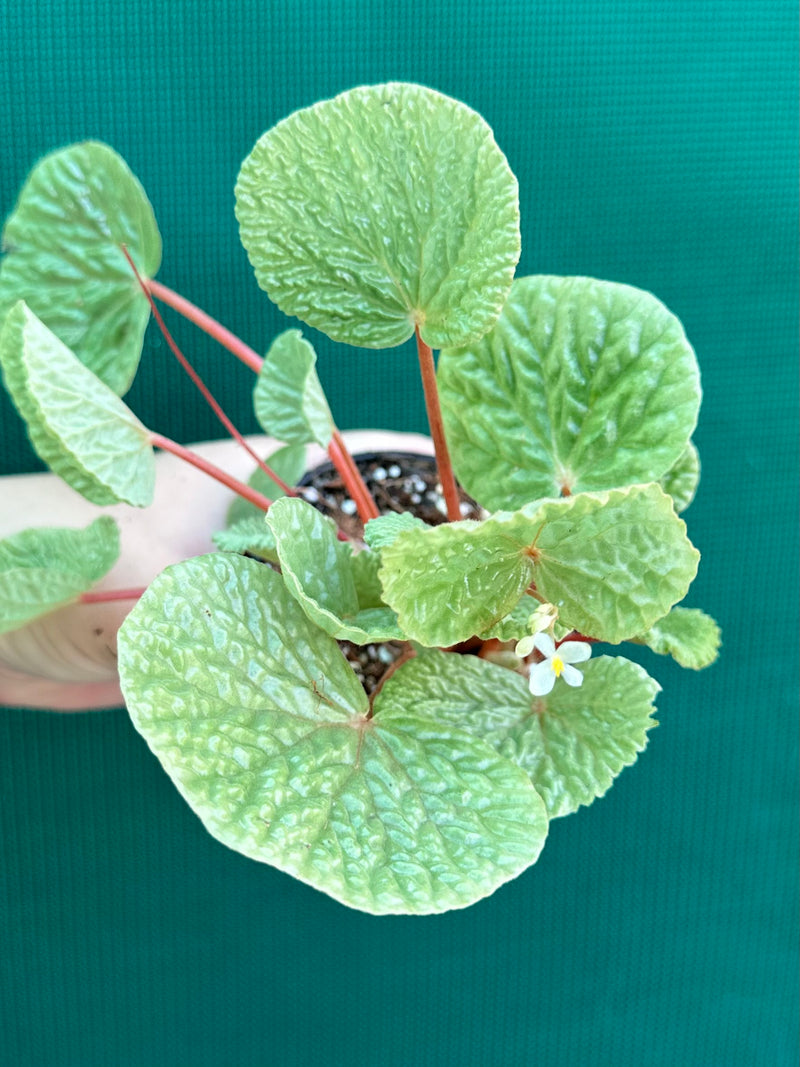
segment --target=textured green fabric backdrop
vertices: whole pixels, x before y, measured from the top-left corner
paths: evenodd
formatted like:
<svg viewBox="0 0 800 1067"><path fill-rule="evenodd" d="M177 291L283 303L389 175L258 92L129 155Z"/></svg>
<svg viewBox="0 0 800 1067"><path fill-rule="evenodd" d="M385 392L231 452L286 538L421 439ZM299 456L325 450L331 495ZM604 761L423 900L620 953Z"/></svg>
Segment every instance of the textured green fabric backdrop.
<svg viewBox="0 0 800 1067"><path fill-rule="evenodd" d="M0 975L0 1063L24 1067L222 1067L249 1064L403 1067L789 1067L796 1062L796 695L797 691L796 112L796 15L790 0L470 0L148 1L0 2L0 211L7 213L33 160L54 147L88 136L107 140L125 156L150 193L166 243L161 276L262 349L285 324L254 283L235 230L232 189L239 163L262 131L292 110L356 84L396 79L420 81L462 99L486 116L520 181L524 239L520 273L588 274L650 288L682 318L700 359L706 396L697 440L705 467L701 493L688 514L691 535L706 556L690 599L720 619L726 640L719 665L698 677L646 653L642 659L665 687L649 749L600 803L554 825L540 863L483 904L441 917L374 919L345 909L303 885L227 850L207 836L121 712L63 716L25 711L0 712ZM423 408L409 350L364 354L323 343L321 373L340 425L423 429ZM149 333L144 364L129 400L150 425L186 442L217 435L212 419L196 405L156 335ZM249 430L248 372L190 329L175 328L221 399ZM0 473L38 469L16 416L0 399ZM377 396L368 384L376 371L386 388Z"/></svg>

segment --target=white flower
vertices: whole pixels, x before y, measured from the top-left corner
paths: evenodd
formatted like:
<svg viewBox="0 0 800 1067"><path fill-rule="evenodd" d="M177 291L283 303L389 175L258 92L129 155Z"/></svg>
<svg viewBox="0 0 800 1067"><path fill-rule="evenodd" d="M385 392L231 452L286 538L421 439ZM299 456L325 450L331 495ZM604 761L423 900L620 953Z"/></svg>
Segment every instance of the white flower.
<svg viewBox="0 0 800 1067"><path fill-rule="evenodd" d="M549 634L539 633L534 636L533 646L545 657L542 662L535 664L530 668L529 687L533 696L544 696L552 691L556 678L561 677L569 686L581 686L583 679L583 674L571 664L588 660L591 655L591 647L588 643L579 641L565 641L556 648L554 640Z"/></svg>

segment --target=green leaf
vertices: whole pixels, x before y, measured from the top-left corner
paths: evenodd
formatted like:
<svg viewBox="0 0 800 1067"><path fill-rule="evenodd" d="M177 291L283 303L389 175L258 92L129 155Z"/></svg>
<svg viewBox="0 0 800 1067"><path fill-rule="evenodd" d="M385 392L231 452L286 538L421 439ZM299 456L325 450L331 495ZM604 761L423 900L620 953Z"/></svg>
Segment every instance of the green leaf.
<svg viewBox="0 0 800 1067"><path fill-rule="evenodd" d="M419 85L391 83L357 88L290 115L262 136L242 166L236 188L236 210L242 240L261 286L285 314L294 315L338 341L369 348L385 348L403 343L418 324L422 338L431 347L469 343L490 330L506 299L520 251L518 185L485 120L464 104Z"/></svg>
<svg viewBox="0 0 800 1067"><path fill-rule="evenodd" d="M368 700L335 642L309 622L276 573L248 559L220 554L195 558L169 568L157 577L126 620L119 634L120 678L130 716L190 806L215 838L249 857L275 866L352 907L372 913L431 913L470 905L519 873L536 860L546 833L544 806L524 772L472 735L423 717L378 695L373 718L368 717Z"/></svg>
<svg viewBox="0 0 800 1067"><path fill-rule="evenodd" d="M260 511L258 516L245 517L227 528L214 534L212 539L221 551L250 555L271 563L278 563L278 559L275 538L271 530L266 524L264 511Z"/></svg>
<svg viewBox="0 0 800 1067"><path fill-rule="evenodd" d="M635 639L659 654L671 656L683 667L695 670L703 669L716 661L721 643L721 631L715 620L701 610L675 606L665 617L659 620L647 631Z"/></svg>
<svg viewBox="0 0 800 1067"><path fill-rule="evenodd" d="M31 172L3 232L3 248L8 252L0 268L0 319L20 298L115 394L125 394L135 375L151 309L119 247L124 243L143 277L153 277L161 264L161 241L151 206L141 186L122 158L106 145L90 141L72 145L44 157Z"/></svg>
<svg viewBox="0 0 800 1067"><path fill-rule="evenodd" d="M683 454L696 423L701 398L697 362L679 321L654 296L629 286L585 278L534 276L515 280L508 302L494 329L479 342L441 352L438 371L441 404L456 474L467 491L488 509L517 508L534 499L658 480Z"/></svg>
<svg viewBox="0 0 800 1067"><path fill-rule="evenodd" d="M419 715L475 733L527 772L544 801L550 818L567 815L605 794L623 768L633 763L646 744L648 730L653 727L654 699L660 687L640 666L620 657L600 657L581 665L583 684L575 689L559 682L547 697L532 697L523 676L476 657L430 652L404 663L386 682L383 689L387 699L416 710Z"/></svg>
<svg viewBox="0 0 800 1067"><path fill-rule="evenodd" d="M366 602L360 602L355 577L354 558L350 544L337 540L335 523L303 500L285 497L272 505L267 515L267 522L275 538L279 562L288 589L297 600L309 619L333 637L361 644L376 641L404 638L394 613L370 593ZM365 579L363 573L359 585L364 589Z"/></svg>
<svg viewBox="0 0 800 1067"><path fill-rule="evenodd" d="M286 484L293 486L298 483L306 469L306 449L304 445L286 445L274 451L266 460L267 464ZM264 512L245 498L237 496L230 507L227 516L227 522L230 527L244 519L253 518L258 519L263 526ZM284 490L259 467L256 467L246 484L270 500L274 500L285 495Z"/></svg>
<svg viewBox="0 0 800 1067"><path fill-rule="evenodd" d="M148 432L124 403L105 385L20 301L10 312L0 332L0 357L5 385L25 422L35 451L51 469L91 502L101 505L123 502L143 507L152 502L156 469Z"/></svg>
<svg viewBox="0 0 800 1067"><path fill-rule="evenodd" d="M676 462L663 476L660 480L661 487L673 498L676 512L681 513L688 508L694 499L700 476L700 464L699 453L691 440L682 454Z"/></svg>
<svg viewBox="0 0 800 1067"><path fill-rule="evenodd" d="M559 621L589 636L615 643L643 632L684 596L696 572L699 554L687 539L685 523L675 516L670 498L655 484L534 503L514 513L501 512L482 523L460 522L424 531L414 529L404 533L382 551L381 577L386 602L397 612L399 624L410 638L430 646L449 646L486 631L512 610L532 581L541 596L559 609Z"/></svg>
<svg viewBox="0 0 800 1067"><path fill-rule="evenodd" d="M101 516L84 529L78 530L63 528L32 528L0 540L0 633L15 629L37 617L75 600L90 588L111 569L119 556L119 536L116 524L110 516Z"/></svg>
<svg viewBox="0 0 800 1067"><path fill-rule="evenodd" d="M396 513L392 512L368 521L365 527L364 539L369 548L376 552L394 542L397 536L404 531L412 528L425 529L429 528L427 523L415 516L409 512Z"/></svg>
<svg viewBox="0 0 800 1067"><path fill-rule="evenodd" d="M254 407L257 420L266 433L289 444L300 445L315 442L326 449L336 428L315 369L316 361L315 351L299 330L287 330L276 338L269 350L260 370L254 392Z"/></svg>

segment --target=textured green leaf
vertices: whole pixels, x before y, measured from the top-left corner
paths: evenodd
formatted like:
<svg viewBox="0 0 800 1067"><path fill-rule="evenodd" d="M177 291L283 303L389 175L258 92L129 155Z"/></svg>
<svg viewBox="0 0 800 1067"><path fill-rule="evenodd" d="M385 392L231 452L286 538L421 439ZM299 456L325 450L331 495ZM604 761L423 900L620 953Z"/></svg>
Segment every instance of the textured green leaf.
<svg viewBox="0 0 800 1067"><path fill-rule="evenodd" d="M658 654L672 656L682 667L699 670L711 665L718 657L721 640L721 631L714 619L699 609L675 607L665 617L657 621L651 628L636 639L640 643L645 644Z"/></svg>
<svg viewBox="0 0 800 1067"><path fill-rule="evenodd" d="M603 795L623 768L633 763L646 744L646 733L655 725L653 701L660 687L640 666L620 657L601 657L580 665L584 683L575 689L559 682L547 697L532 697L523 676L475 657L429 652L405 663L384 684L385 697L398 705L416 709L419 715L475 733L525 770L545 802L550 819L567 814Z"/></svg>
<svg viewBox="0 0 800 1067"><path fill-rule="evenodd" d="M274 503L267 514L267 522L275 537L279 561L288 589L297 600L311 621L335 638L361 644L376 641L404 638L394 612L370 595L365 603L360 602L355 577L354 558L350 544L337 540L335 523L305 502L297 498L285 497ZM359 584L364 588L366 579L361 571L362 579Z"/></svg>
<svg viewBox="0 0 800 1067"><path fill-rule="evenodd" d="M221 551L250 555L271 563L279 563L274 535L266 523L264 511L259 511L260 517L252 516L241 519L225 529L214 534L213 541Z"/></svg>
<svg viewBox="0 0 800 1067"><path fill-rule="evenodd" d="M214 837L249 857L276 866L354 908L374 913L428 913L466 906L487 895L535 861L546 834L545 808L524 772L472 735L423 717L378 695L373 718L368 717L368 700L334 641L309 622L276 573L248 559L220 554L187 560L159 574L127 619L119 634L120 678L131 718L191 807Z"/></svg>
<svg viewBox="0 0 800 1067"><path fill-rule="evenodd" d="M102 505L123 502L142 507L152 502L156 468L148 432L124 403L105 385L20 301L9 313L0 333L0 360L5 384L26 424L34 448L51 469L90 501Z"/></svg>
<svg viewBox="0 0 800 1067"><path fill-rule="evenodd" d="M380 575L386 601L397 613L399 625L410 638L425 645L447 647L487 630L512 610L532 580L534 562L524 554L525 543L505 536L503 531L484 523L467 520L424 530L413 528L403 533L381 551L382 565Z"/></svg>
<svg viewBox="0 0 800 1067"><path fill-rule="evenodd" d="M425 530L410 529L383 550L381 577L386 602L397 612L399 624L410 638L430 646L450 646L487 630L511 611L532 581L540 595L559 609L559 621L585 634L614 643L641 633L684 596L696 572L699 555L686 536L685 523L675 516L670 498L655 484L534 503L514 513L500 512L482 523L462 522Z"/></svg>
<svg viewBox="0 0 800 1067"><path fill-rule="evenodd" d="M84 529L50 528L33 528L0 540L0 633L15 629L37 617L74 600L89 589L112 568L119 555L119 536L116 524L110 516L101 516Z"/></svg>
<svg viewBox="0 0 800 1067"><path fill-rule="evenodd" d="M517 508L538 498L658 480L682 455L696 423L701 396L697 362L679 321L654 296L629 286L585 278L531 277L517 279L495 328L479 342L440 353L438 376L442 408L456 474L468 492L488 509Z"/></svg>
<svg viewBox="0 0 800 1067"><path fill-rule="evenodd" d="M114 393L125 394L135 376L150 311L148 303L119 247L124 243L142 276L153 277L160 266L161 242L152 208L141 186L120 156L101 142L83 142L57 151L43 158L31 172L3 232L3 246L7 253L0 268L0 319L20 298Z"/></svg>
<svg viewBox="0 0 800 1067"><path fill-rule="evenodd" d="M306 469L306 449L304 445L286 445L276 450L267 457L267 464L288 486L296 486ZM263 525L264 511L244 498L237 495L230 507L227 516L227 522L229 526L249 518L258 519ZM271 501L285 495L283 489L258 466L246 483Z"/></svg>
<svg viewBox="0 0 800 1067"><path fill-rule="evenodd" d="M315 351L299 330L288 330L277 337L270 348L260 370L254 392L254 410L259 423L266 433L287 444L302 445L314 442L326 449L336 428L315 369L316 361Z"/></svg>
<svg viewBox="0 0 800 1067"><path fill-rule="evenodd" d="M236 211L242 239L259 283L278 307L339 341L370 348L392 347L409 339L418 323L422 337L431 347L464 344L481 336L493 325L508 294L520 249L517 183L485 120L460 102L418 85L392 83L358 88L292 114L262 136L242 166L236 188Z"/></svg>
<svg viewBox="0 0 800 1067"><path fill-rule="evenodd" d="M364 540L371 550L377 551L394 542L397 536L405 530L413 528L426 529L429 525L409 512L389 513L368 521L365 527Z"/></svg>
<svg viewBox="0 0 800 1067"><path fill-rule="evenodd" d="M680 513L687 509L694 499L700 476L700 464L699 455L694 444L690 441L683 453L673 466L663 476L660 480L661 487L673 498L676 512Z"/></svg>

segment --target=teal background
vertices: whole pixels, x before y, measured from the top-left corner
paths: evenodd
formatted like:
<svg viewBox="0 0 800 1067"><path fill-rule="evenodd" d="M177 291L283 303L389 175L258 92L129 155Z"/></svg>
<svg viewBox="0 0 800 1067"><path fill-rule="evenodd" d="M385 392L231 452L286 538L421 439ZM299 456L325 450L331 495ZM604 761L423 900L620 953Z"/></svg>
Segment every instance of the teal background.
<svg viewBox="0 0 800 1067"><path fill-rule="evenodd" d="M232 190L239 164L261 132L294 109L357 84L396 79L420 81L462 99L486 116L520 181L524 241L519 273L587 274L652 289L683 320L701 363L706 398L696 439L704 463L701 492L686 518L705 559L689 599L722 622L725 644L719 664L698 676L645 652L641 659L664 686L649 749L600 803L554 825L539 864L485 902L441 917L375 919L347 910L307 887L227 850L206 835L121 711L67 716L11 709L0 713L0 1063L24 1067L225 1067L229 1065L447 1067L787 1067L796 1063L797 469L797 17L789 0L572 0L457 4L451 0L324 0L25 3L0 0L0 211L7 214L33 161L52 148L89 136L107 141L124 155L151 195L166 246L160 276L261 349L286 323L256 286L236 235ZM366 353L320 341L322 377L339 425L425 428L412 352ZM219 435L151 331L143 367L128 400L147 424L185 442ZM242 428L253 430L247 370L192 329L175 322L175 333ZM39 469L16 415L1 398L0 473Z"/></svg>

